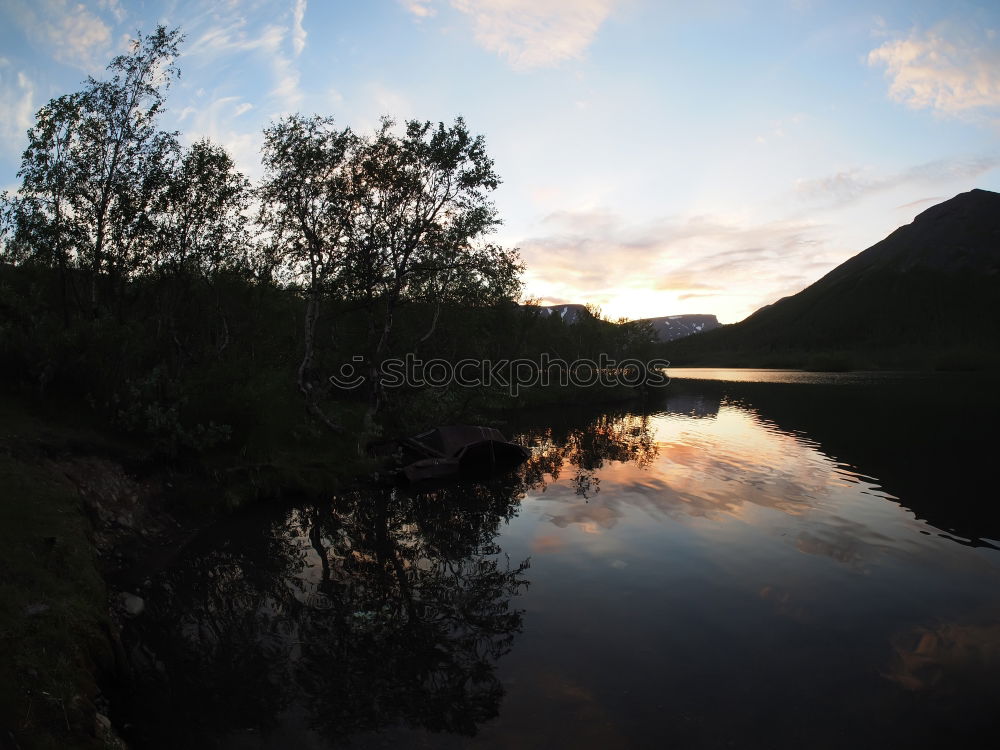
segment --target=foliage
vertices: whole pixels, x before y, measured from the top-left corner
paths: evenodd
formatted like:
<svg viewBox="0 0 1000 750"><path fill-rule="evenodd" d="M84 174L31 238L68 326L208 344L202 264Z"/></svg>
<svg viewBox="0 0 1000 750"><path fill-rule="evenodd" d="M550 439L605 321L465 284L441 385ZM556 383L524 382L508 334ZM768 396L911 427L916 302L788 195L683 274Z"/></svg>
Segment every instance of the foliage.
<svg viewBox="0 0 1000 750"><path fill-rule="evenodd" d="M237 170L233 161L223 148L203 139L195 143L172 163L167 183L155 207L154 220L157 239L149 258L149 270L210 279L225 272L246 276L256 269L248 213L251 196L250 181Z"/></svg>
<svg viewBox="0 0 1000 750"><path fill-rule="evenodd" d="M78 308L86 304L95 315L103 305L113 304L121 311L126 280L141 268L156 237L150 211L167 184L170 159L177 149L176 134L159 131L155 125L165 103L165 91L178 73L174 62L182 36L161 26L151 36L138 35L129 53L115 57L107 67L111 78L99 81L89 77L82 91L54 98L38 112L34 126L28 132L29 144L22 158L20 189L12 207L14 230L11 245L12 258L60 268L64 314L68 314L70 292ZM70 267L87 269L90 292L86 301L68 273Z"/></svg>
<svg viewBox="0 0 1000 750"><path fill-rule="evenodd" d="M305 291L304 351L298 374L299 386L313 414L330 423L319 406L327 385L316 337L322 310L333 306L364 311L367 334L360 344L369 377L370 417L383 405L385 394L381 386L379 365L390 355L413 350L435 332L443 305L483 307L518 296L520 265L515 252L480 240L499 223L488 193L500 183L481 137L473 137L460 117L451 127L409 120L401 134L387 117L372 136L359 136L348 128L337 130L332 119L292 115L265 130L264 163L267 173L259 193L262 201L261 223L275 245L275 255L285 260L287 270ZM415 304L436 305L428 330L394 343L395 320L405 306Z"/></svg>
<svg viewBox="0 0 1000 750"><path fill-rule="evenodd" d="M596 309L575 324L540 315L537 306L517 306L523 268L516 250L489 241L500 221L490 195L501 182L482 136L472 135L462 117L449 124L383 119L374 132L362 134L322 116L289 115L264 130L263 181L253 187L223 148L204 139L182 148L178 134L159 129L182 35L161 26L150 36L138 35L129 52L112 60L102 81L89 77L79 92L56 97L38 111L22 160L19 190L1 201L0 340L3 379L39 399L60 398L89 404L120 430L147 435L168 455L229 451L240 454L269 431L273 443L320 425L342 435L476 416L512 403L503 388L389 391L382 383L380 364L406 354L449 359L580 358L645 356L652 336L639 324L605 322ZM367 386L350 392L333 390L328 376L360 356Z"/></svg>

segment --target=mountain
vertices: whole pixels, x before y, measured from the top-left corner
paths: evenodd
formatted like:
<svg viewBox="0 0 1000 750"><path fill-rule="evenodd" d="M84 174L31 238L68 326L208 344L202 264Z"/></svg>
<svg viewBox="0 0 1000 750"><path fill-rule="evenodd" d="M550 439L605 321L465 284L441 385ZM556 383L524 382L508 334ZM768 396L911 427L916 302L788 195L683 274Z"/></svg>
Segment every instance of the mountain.
<svg viewBox="0 0 1000 750"><path fill-rule="evenodd" d="M670 342L684 337L718 328L720 324L715 315L687 314L642 319L635 322L651 324L659 342ZM584 304L558 304L538 307L541 316L557 316L567 323L572 324L594 317Z"/></svg>
<svg viewBox="0 0 1000 750"><path fill-rule="evenodd" d="M542 306L539 308L540 314L544 316L556 316L560 317L567 323L575 323L582 319L593 317L588 309L583 304L558 304L560 305Z"/></svg>
<svg viewBox="0 0 1000 750"><path fill-rule="evenodd" d="M846 366L942 366L986 363L1000 356L1000 193L976 189L925 210L911 222L839 266L802 291L758 310L744 321L681 341L667 352L675 364L707 364L741 366L803 366L818 358Z"/></svg>
<svg viewBox="0 0 1000 750"><path fill-rule="evenodd" d="M686 314L643 319L636 322L647 322L652 325L657 337L660 342L669 342L698 333L706 332L721 327L716 315L694 314Z"/></svg>

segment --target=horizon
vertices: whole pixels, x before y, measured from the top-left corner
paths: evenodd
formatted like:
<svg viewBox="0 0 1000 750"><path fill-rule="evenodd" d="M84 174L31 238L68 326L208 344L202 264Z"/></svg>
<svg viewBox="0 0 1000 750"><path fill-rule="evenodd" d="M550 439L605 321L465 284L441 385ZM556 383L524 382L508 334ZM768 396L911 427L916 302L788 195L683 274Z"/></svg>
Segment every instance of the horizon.
<svg viewBox="0 0 1000 750"><path fill-rule="evenodd" d="M974 187L938 201L927 205L910 221L895 228L900 229L915 222L922 214L935 207L956 199L963 195L967 195L977 192L984 192L1000 196L1000 192ZM774 305L798 294L827 276L840 265L807 283L802 289L768 303L752 311L744 319L723 324L730 325L742 322L763 309ZM690 316L698 316L713 315L712 313L696 312L688 312L683 314L659 316L649 316L645 318L631 318L626 320L631 322ZM567 302L551 303L538 302L541 307L587 306L584 304ZM848 257L845 261L870 249L889 237L895 230L891 230L886 236ZM597 313L604 313L599 307Z"/></svg>
<svg viewBox="0 0 1000 750"><path fill-rule="evenodd" d="M170 91L163 126L180 130L186 144L205 136L226 147L252 180L260 176L259 150L262 127L286 112L330 114L342 125L370 131L380 115L448 122L462 114L473 133L483 134L503 182L494 196L503 224L494 239L519 249L526 266L524 295L548 304L594 304L612 319L711 313L730 324L812 283L933 205L975 188L1000 192L1000 9L985 4L776 2L763 7L720 1L698 10L681 10L639 0L527 1L517 0L406 0L337 7L297 0L285 2L174 3L161 12L111 0L70 5L60 0L30 4L16 0L0 9L5 21L0 61L2 189L17 188L16 173L33 115L48 99L77 89L88 74L98 77L137 29L149 34L159 22L186 34L178 63L183 75Z"/></svg>

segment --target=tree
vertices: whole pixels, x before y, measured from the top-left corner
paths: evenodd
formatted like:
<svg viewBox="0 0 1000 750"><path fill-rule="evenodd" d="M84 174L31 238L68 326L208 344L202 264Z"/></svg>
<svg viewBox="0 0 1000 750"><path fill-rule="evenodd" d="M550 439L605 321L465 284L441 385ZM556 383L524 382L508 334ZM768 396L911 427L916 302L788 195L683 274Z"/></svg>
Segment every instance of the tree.
<svg viewBox="0 0 1000 750"><path fill-rule="evenodd" d="M370 334L368 358L371 418L385 400L380 376L381 366L389 352L395 317L402 303L431 300L437 307L427 338L434 330L441 303L470 304L491 296L493 302L515 296L519 288L517 253L479 242L500 223L488 194L501 183L481 135L473 138L461 116L450 126L410 120L401 136L395 133L396 122L384 117L377 133L362 142L351 164L351 186L354 217L349 225L346 277L349 293L367 308Z"/></svg>
<svg viewBox="0 0 1000 750"><path fill-rule="evenodd" d="M304 351L297 379L310 411L331 427L338 427L317 405L326 383L317 371L317 327L324 300L357 307L368 313L367 359L370 391L369 420L382 406L381 365L390 352L395 318L402 304L428 303L436 308L428 330L421 339L404 343L409 351L433 334L442 305L488 304L517 295L520 267L515 251L480 241L500 223L487 194L500 183L481 137L472 137L461 117L451 126L409 120L400 134L393 120L384 117L379 129L369 137L356 136L350 129L336 130L332 118L294 116L283 119L265 131L264 162L267 173L260 192L262 204L261 221L295 278L301 279L305 292Z"/></svg>
<svg viewBox="0 0 1000 750"><path fill-rule="evenodd" d="M68 320L70 279L68 269L81 242L80 225L74 219L71 180L73 170L72 153L83 109L83 94L77 93L54 98L37 112L35 125L28 131L29 145L22 157L22 166L17 175L22 179L22 185L14 197L4 196L4 229L9 238L4 250L4 257L13 262L30 263L58 269L59 293L64 320Z"/></svg>
<svg viewBox="0 0 1000 750"><path fill-rule="evenodd" d="M143 263L156 234L148 211L168 181L170 156L177 152L176 135L157 130L156 125L170 82L179 74L174 62L182 39L180 32L160 26L151 36L137 35L128 53L115 57L108 66L111 79L99 81L89 77L82 92L57 97L40 109L28 134L29 141L18 176L23 181L10 211L15 227L11 245L15 257L61 268L65 286L65 269L72 264L88 270L90 282L90 307L96 316L100 310L99 287L102 278L111 297L120 301L125 282Z"/></svg>
<svg viewBox="0 0 1000 750"><path fill-rule="evenodd" d="M297 382L311 414L332 429L339 430L341 426L327 416L319 404L319 397L329 383L315 373L316 333L324 297L340 293L334 283L345 266L345 240L353 214L347 165L359 141L349 128L337 131L331 118L292 115L267 128L264 133L263 162L266 172L259 193L261 201L260 225L268 232L277 257L282 258L295 277L303 280L306 298L303 356L297 372Z"/></svg>
<svg viewBox="0 0 1000 750"><path fill-rule="evenodd" d="M196 142L179 156L170 169L168 179L155 207L155 220L158 236L154 252L147 258L150 270L178 275L211 277L223 271L247 272L251 262L249 255L252 243L247 214L251 197L250 181L237 170L234 162L222 147L204 139Z"/></svg>
<svg viewBox="0 0 1000 750"><path fill-rule="evenodd" d="M175 313L181 305L189 305L194 285L204 284L208 289L219 325L216 350L220 356L230 343L230 325L217 284L223 275L243 279L250 277L254 263L254 245L247 214L252 194L250 181L237 170L233 161L223 148L201 139L176 156L169 168L164 186L151 209L156 236L142 270L155 275L160 289L160 323L166 318L168 326L173 332Z"/></svg>

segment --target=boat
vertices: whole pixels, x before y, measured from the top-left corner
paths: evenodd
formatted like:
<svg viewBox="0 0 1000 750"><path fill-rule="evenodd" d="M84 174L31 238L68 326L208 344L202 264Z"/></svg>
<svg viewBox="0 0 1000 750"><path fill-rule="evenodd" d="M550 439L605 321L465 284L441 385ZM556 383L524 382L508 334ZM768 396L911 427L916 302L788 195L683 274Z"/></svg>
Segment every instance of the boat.
<svg viewBox="0 0 1000 750"><path fill-rule="evenodd" d="M395 441L401 453L402 476L411 483L445 479L461 476L486 476L502 470L512 468L526 460L530 454L523 446L508 441L500 431L491 427L463 425L437 427L422 433Z"/></svg>

